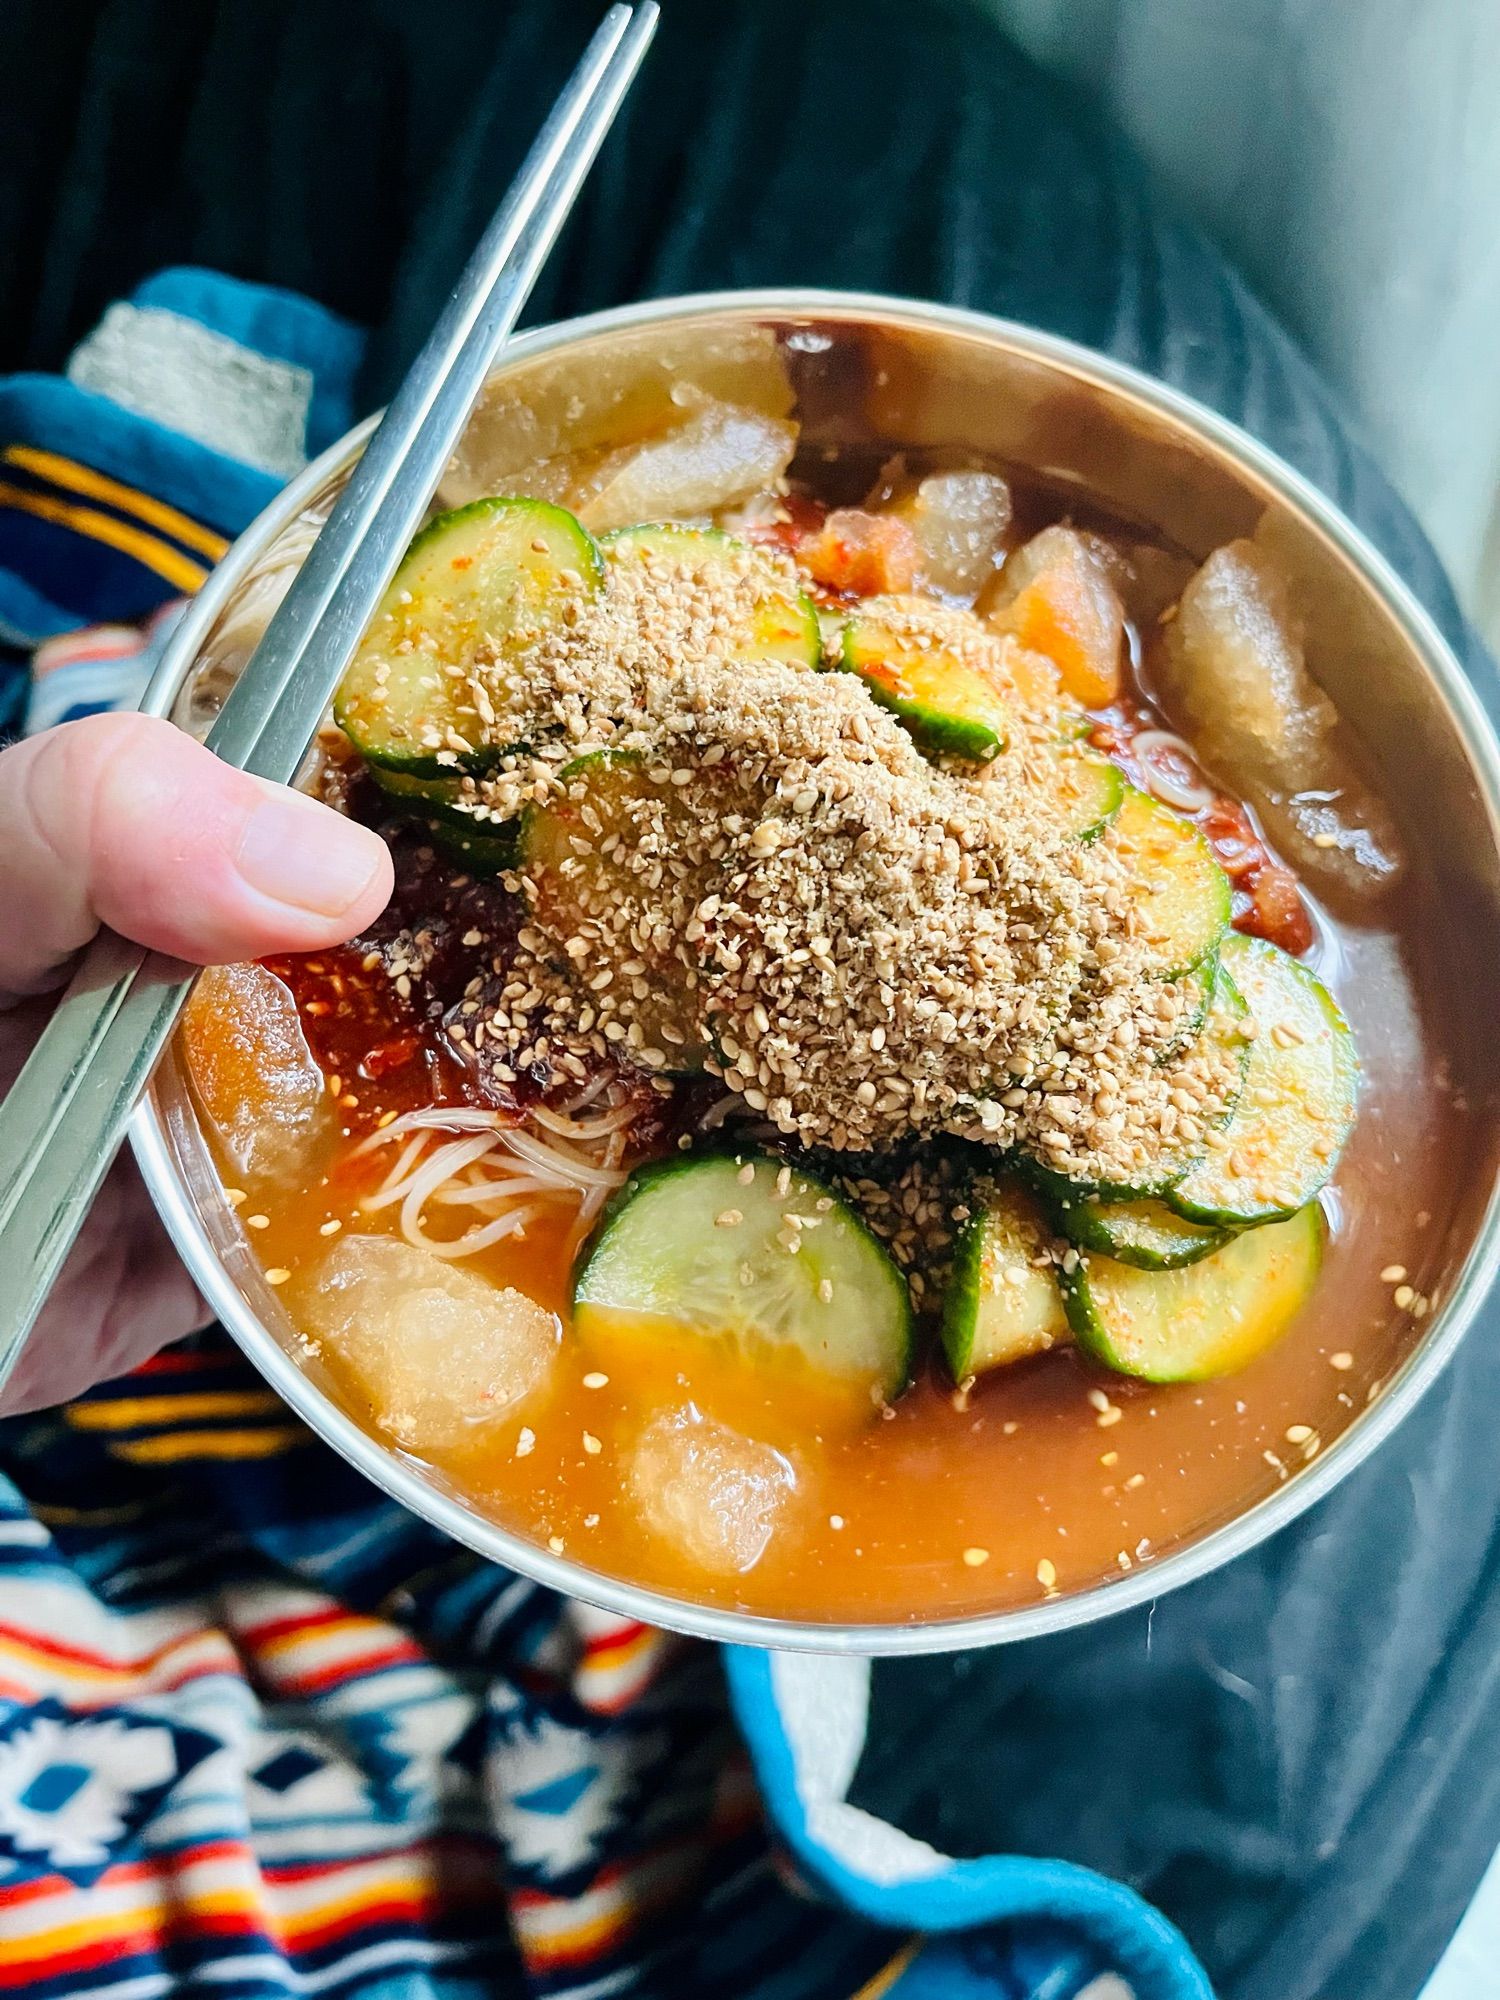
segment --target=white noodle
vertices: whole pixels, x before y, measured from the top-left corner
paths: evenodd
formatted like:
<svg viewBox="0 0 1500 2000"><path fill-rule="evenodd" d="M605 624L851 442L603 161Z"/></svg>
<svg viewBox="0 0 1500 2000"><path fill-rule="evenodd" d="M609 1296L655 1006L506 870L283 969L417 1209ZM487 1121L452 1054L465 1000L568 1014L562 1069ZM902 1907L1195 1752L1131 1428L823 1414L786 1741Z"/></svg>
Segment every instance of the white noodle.
<svg viewBox="0 0 1500 2000"><path fill-rule="evenodd" d="M1172 732L1160 729L1139 732L1132 740L1130 749L1139 762L1147 788L1161 801L1181 811L1192 812L1202 810L1213 803L1214 793L1201 779L1179 778L1160 759L1171 757L1194 774L1198 768L1193 752L1184 739Z"/></svg>
<svg viewBox="0 0 1500 2000"><path fill-rule="evenodd" d="M609 1079L597 1080L559 1111L537 1106L520 1116L478 1107L436 1105L406 1113L365 1138L355 1150L357 1155L397 1147L395 1160L377 1187L360 1201L363 1210L373 1212L399 1204L401 1233L414 1245L449 1259L468 1256L508 1237L524 1235L526 1226L553 1205L574 1209L569 1246L578 1245L607 1199L627 1176L622 1163L639 1106L628 1101L583 1120L574 1115L594 1105ZM483 1219L457 1237L432 1237L423 1219L437 1209L466 1210Z"/></svg>

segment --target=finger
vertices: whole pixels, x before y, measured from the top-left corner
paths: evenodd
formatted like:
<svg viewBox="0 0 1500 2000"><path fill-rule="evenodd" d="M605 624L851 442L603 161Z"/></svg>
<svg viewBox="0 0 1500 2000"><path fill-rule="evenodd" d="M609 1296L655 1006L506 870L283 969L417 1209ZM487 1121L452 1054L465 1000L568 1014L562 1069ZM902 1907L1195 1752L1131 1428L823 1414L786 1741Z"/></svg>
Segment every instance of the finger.
<svg viewBox="0 0 1500 2000"><path fill-rule="evenodd" d="M373 921L390 896L390 855L376 834L312 799L230 768L165 720L136 716L101 716L65 724L0 754L0 987L15 994L45 990L101 923L150 948L197 963L233 962L277 951L315 949L345 940Z"/></svg>

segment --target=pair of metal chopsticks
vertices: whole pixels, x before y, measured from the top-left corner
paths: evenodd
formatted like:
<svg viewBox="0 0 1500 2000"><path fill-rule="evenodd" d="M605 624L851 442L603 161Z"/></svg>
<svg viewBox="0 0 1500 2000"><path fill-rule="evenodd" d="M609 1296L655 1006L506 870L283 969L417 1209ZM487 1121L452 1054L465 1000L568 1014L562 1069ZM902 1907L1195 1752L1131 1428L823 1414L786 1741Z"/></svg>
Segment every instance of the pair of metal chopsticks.
<svg viewBox="0 0 1500 2000"><path fill-rule="evenodd" d="M293 779L343 673L429 503L497 351L515 323L651 40L659 13L655 0L611 7L546 122L432 332L349 478L342 495L221 712L207 742L225 762L279 783ZM118 1147L190 988L193 972L105 932L93 943L0 1110L0 1387L5 1382Z"/></svg>

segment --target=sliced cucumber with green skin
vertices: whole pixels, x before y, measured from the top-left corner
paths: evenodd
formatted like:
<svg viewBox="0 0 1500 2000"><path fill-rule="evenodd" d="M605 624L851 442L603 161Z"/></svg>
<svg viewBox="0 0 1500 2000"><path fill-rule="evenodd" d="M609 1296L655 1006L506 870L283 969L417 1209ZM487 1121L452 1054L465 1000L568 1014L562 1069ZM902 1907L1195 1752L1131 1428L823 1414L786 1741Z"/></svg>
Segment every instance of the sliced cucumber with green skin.
<svg viewBox="0 0 1500 2000"><path fill-rule="evenodd" d="M1314 1198L1331 1176L1354 1120L1358 1091L1358 1064L1352 1034L1332 997L1307 967L1267 942L1235 934L1223 945L1222 960L1246 998L1254 1028L1244 1085L1232 1117L1211 1139L1204 1156L1167 1195L1172 1208L1190 1220L1244 1227L1293 1214Z"/></svg>
<svg viewBox="0 0 1500 2000"><path fill-rule="evenodd" d="M601 925L621 915L628 923L642 911L643 881L628 863L649 831L658 830L665 855L679 848L671 833L675 815L688 820L691 800L707 787L717 801L732 783L724 766L696 771L688 788L651 776L652 763L637 751L590 752L562 769L554 792L544 803L528 806L518 823L516 865L523 877L526 897L541 926L562 946L572 937L598 938ZM668 1059L657 1067L674 1074L698 1073L708 1050L691 1035L693 974L670 949L656 957L643 952L650 995L638 999L633 1013L644 1038L642 1047L660 1049ZM711 870L706 870L696 896L683 891L686 902L696 903L709 893ZM609 854L602 850L612 835L617 843Z"/></svg>
<svg viewBox="0 0 1500 2000"><path fill-rule="evenodd" d="M592 1315L639 1323L641 1330L685 1330L736 1349L746 1364L798 1357L819 1375L846 1384L875 1403L894 1400L909 1380L913 1331L908 1289L890 1258L856 1214L825 1184L767 1155L713 1153L669 1160L635 1171L609 1206L577 1265L572 1300L575 1328L587 1336Z"/></svg>
<svg viewBox="0 0 1500 2000"><path fill-rule="evenodd" d="M1123 773L1114 764L1073 747L1052 753L1046 777L1052 797L1073 838L1083 843L1094 839L1115 820L1123 804L1127 787Z"/></svg>
<svg viewBox="0 0 1500 2000"><path fill-rule="evenodd" d="M1162 1383L1209 1379L1238 1371L1280 1339L1311 1293L1321 1262L1323 1232L1321 1214L1315 1204L1268 1228L1233 1235L1220 1249L1184 1268L1145 1270L1083 1250L1071 1270L1064 1269L1061 1281L1068 1316L1079 1346L1105 1365L1127 1375Z"/></svg>
<svg viewBox="0 0 1500 2000"><path fill-rule="evenodd" d="M441 778L455 769L482 771L519 746L520 728L508 735L503 710L483 719L471 700L470 674L479 661L504 660L508 648L522 653L539 634L561 621L567 607L603 587L603 560L591 536L571 514L549 502L494 496L436 517L413 541L335 696L334 718L369 765L421 777Z"/></svg>
<svg viewBox="0 0 1500 2000"><path fill-rule="evenodd" d="M878 598L850 616L843 633L839 664L862 679L874 699L895 714L920 746L933 753L987 762L1007 747L1013 732L1012 715L1000 686L979 669L940 645L920 643L881 618Z"/></svg>
<svg viewBox="0 0 1500 2000"><path fill-rule="evenodd" d="M1173 1269L1195 1263L1227 1242L1230 1231L1187 1221L1159 1200L1112 1202L1089 1196L1068 1196L1055 1204L1058 1227L1075 1245L1097 1252L1144 1271Z"/></svg>
<svg viewBox="0 0 1500 2000"><path fill-rule="evenodd" d="M1041 1208L1029 1191L1013 1183L980 1185L970 1194L970 1214L958 1232L943 1308L941 1340L949 1369L956 1383L1066 1343L1072 1338L1053 1264L1040 1265L1035 1261L1053 1240Z"/></svg>
<svg viewBox="0 0 1500 2000"><path fill-rule="evenodd" d="M400 809L417 817L442 822L469 833L482 832L488 834L497 830L489 821L477 821L472 813L457 802L463 797L463 780L459 777L424 778L372 765L371 775L380 791Z"/></svg>
<svg viewBox="0 0 1500 2000"><path fill-rule="evenodd" d="M1157 964L1155 976L1174 980L1190 972L1212 953L1228 930L1232 911L1230 883L1214 856L1210 843L1195 825L1134 787L1127 785L1123 802L1106 836L1127 861L1133 878L1130 892Z"/></svg>
<svg viewBox="0 0 1500 2000"><path fill-rule="evenodd" d="M738 660L777 660L790 665L818 668L822 662L823 646L820 620L811 599L799 590L789 589L768 563L764 565L765 583L745 632L731 647L731 656ZM701 568L717 559L743 561L751 546L719 530L671 524L642 524L617 530L603 537L600 545L609 559L617 561L648 554L685 567Z"/></svg>
<svg viewBox="0 0 1500 2000"><path fill-rule="evenodd" d="M1217 950L1177 982L1183 990L1183 1005L1176 1029L1170 1041L1157 1058L1157 1066L1167 1062L1187 1048L1203 1031L1215 990L1220 961Z"/></svg>
<svg viewBox="0 0 1500 2000"><path fill-rule="evenodd" d="M468 831L446 820L428 820L425 829L434 847L462 866L468 873L479 879L490 879L515 866L517 855L516 832L514 826L506 826L490 831L472 823Z"/></svg>
<svg viewBox="0 0 1500 2000"><path fill-rule="evenodd" d="M1162 1139L1158 1149L1132 1180L1082 1177L1074 1179L1039 1162L1023 1162L1023 1170L1039 1186L1050 1207L1062 1211L1071 1204L1091 1198L1108 1203L1136 1203L1157 1198L1168 1198L1204 1153L1204 1140L1187 1143L1177 1136ZM1197 1043L1208 1037L1236 1063L1236 1073L1220 1114L1221 1121L1229 1119L1244 1087L1251 1047L1249 1009L1223 965L1215 973L1213 996ZM1172 1059L1180 1063L1192 1053L1192 1044Z"/></svg>

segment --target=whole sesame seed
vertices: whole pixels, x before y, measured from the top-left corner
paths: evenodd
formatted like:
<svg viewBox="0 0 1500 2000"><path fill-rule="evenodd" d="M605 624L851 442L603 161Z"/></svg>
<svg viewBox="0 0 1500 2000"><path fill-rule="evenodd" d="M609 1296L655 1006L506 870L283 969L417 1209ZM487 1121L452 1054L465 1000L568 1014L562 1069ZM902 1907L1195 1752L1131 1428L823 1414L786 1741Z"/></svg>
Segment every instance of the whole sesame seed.
<svg viewBox="0 0 1500 2000"><path fill-rule="evenodd" d="M1051 1560L1044 1557L1036 1565L1036 1578L1045 1591L1056 1588L1057 1572L1055 1565Z"/></svg>

